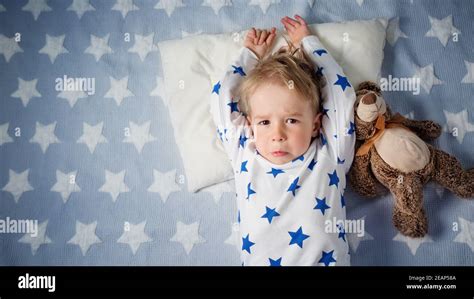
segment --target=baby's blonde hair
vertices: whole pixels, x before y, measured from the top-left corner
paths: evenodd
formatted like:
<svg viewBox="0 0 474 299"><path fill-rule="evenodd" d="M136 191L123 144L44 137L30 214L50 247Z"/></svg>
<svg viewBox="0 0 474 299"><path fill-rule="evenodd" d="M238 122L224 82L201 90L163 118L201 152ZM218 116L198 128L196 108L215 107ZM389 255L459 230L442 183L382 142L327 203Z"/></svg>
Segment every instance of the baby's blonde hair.
<svg viewBox="0 0 474 299"><path fill-rule="evenodd" d="M250 105L249 100L258 87L265 83L276 83L290 88L294 88L296 92L306 100L310 100L312 103L313 111L316 115L321 109L320 104L320 79L315 70L311 61L306 55L302 49L293 47L295 46L285 38L289 48L283 48L272 54L267 55L260 60L252 71L244 77L238 87L237 93L240 97L239 104L240 109L245 115L250 116Z"/></svg>

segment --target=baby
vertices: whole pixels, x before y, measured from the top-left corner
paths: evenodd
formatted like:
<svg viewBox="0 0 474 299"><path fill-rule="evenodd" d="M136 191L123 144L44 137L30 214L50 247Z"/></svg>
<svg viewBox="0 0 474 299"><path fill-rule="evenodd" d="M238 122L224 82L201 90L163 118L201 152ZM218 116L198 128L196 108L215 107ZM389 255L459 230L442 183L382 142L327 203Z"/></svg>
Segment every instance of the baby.
<svg viewBox="0 0 474 299"><path fill-rule="evenodd" d="M340 265L350 265L349 250L343 225L339 225L337 230L327 229L336 226L332 221L342 222L346 219L344 192L346 185L345 175L350 167L354 156L355 134L353 114L353 106L356 99L354 90L343 71L316 36L312 35L304 19L296 14L295 19L287 17L281 19L290 39L289 48L267 56L276 35L274 27L269 31L251 29L247 35L239 57L229 68L223 79L215 84L212 91L211 111L217 127L217 133L230 159L235 175L238 212L237 219L240 228L242 265L276 266L313 265L329 266ZM293 46L299 47L300 57L293 55Z"/></svg>

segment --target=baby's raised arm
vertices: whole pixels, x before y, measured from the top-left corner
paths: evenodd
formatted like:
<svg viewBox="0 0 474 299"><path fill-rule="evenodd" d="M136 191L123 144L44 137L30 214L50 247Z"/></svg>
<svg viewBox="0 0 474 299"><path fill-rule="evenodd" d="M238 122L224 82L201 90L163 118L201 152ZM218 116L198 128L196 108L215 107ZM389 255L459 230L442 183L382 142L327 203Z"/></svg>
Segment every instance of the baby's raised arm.
<svg viewBox="0 0 474 299"><path fill-rule="evenodd" d="M313 63L318 74L322 75L325 79L327 83L321 88L321 92L324 114L322 121L322 128L321 141L323 145L329 146L338 164L344 164L347 173L354 157L355 136L354 111L353 105L356 99L354 90L348 79L340 66L321 43L316 35L312 35L305 21L301 17L297 16L297 21L287 17L281 20L292 42L303 49Z"/></svg>
<svg viewBox="0 0 474 299"><path fill-rule="evenodd" d="M247 144L247 140L251 134L245 115L240 111L238 105L239 97L236 93L237 88L243 79L256 65L260 57L256 55L264 56L271 48L275 34L274 28L268 33L252 28L247 35L244 44L237 59L228 65L227 70L222 79L214 84L211 93L211 111L214 122L217 128L217 136L221 141L234 169L239 169L240 165L235 164L240 160L240 155Z"/></svg>

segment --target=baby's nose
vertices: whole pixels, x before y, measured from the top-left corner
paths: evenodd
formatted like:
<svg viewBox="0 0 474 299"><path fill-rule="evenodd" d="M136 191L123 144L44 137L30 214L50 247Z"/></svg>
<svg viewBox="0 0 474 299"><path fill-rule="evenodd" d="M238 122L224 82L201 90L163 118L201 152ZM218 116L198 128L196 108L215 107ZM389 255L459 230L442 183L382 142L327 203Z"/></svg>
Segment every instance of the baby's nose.
<svg viewBox="0 0 474 299"><path fill-rule="evenodd" d="M275 141L284 141L285 139L285 135L282 128L278 127L274 130L272 137L273 136L272 140Z"/></svg>

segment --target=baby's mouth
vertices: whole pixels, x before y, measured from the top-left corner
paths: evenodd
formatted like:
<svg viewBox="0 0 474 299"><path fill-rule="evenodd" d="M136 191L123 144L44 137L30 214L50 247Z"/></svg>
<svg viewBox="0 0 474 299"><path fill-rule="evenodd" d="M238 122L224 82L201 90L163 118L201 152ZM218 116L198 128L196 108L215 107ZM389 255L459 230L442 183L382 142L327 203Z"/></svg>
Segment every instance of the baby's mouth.
<svg viewBox="0 0 474 299"><path fill-rule="evenodd" d="M272 152L272 155L275 157L281 157L287 155L288 153L284 151L276 151Z"/></svg>

